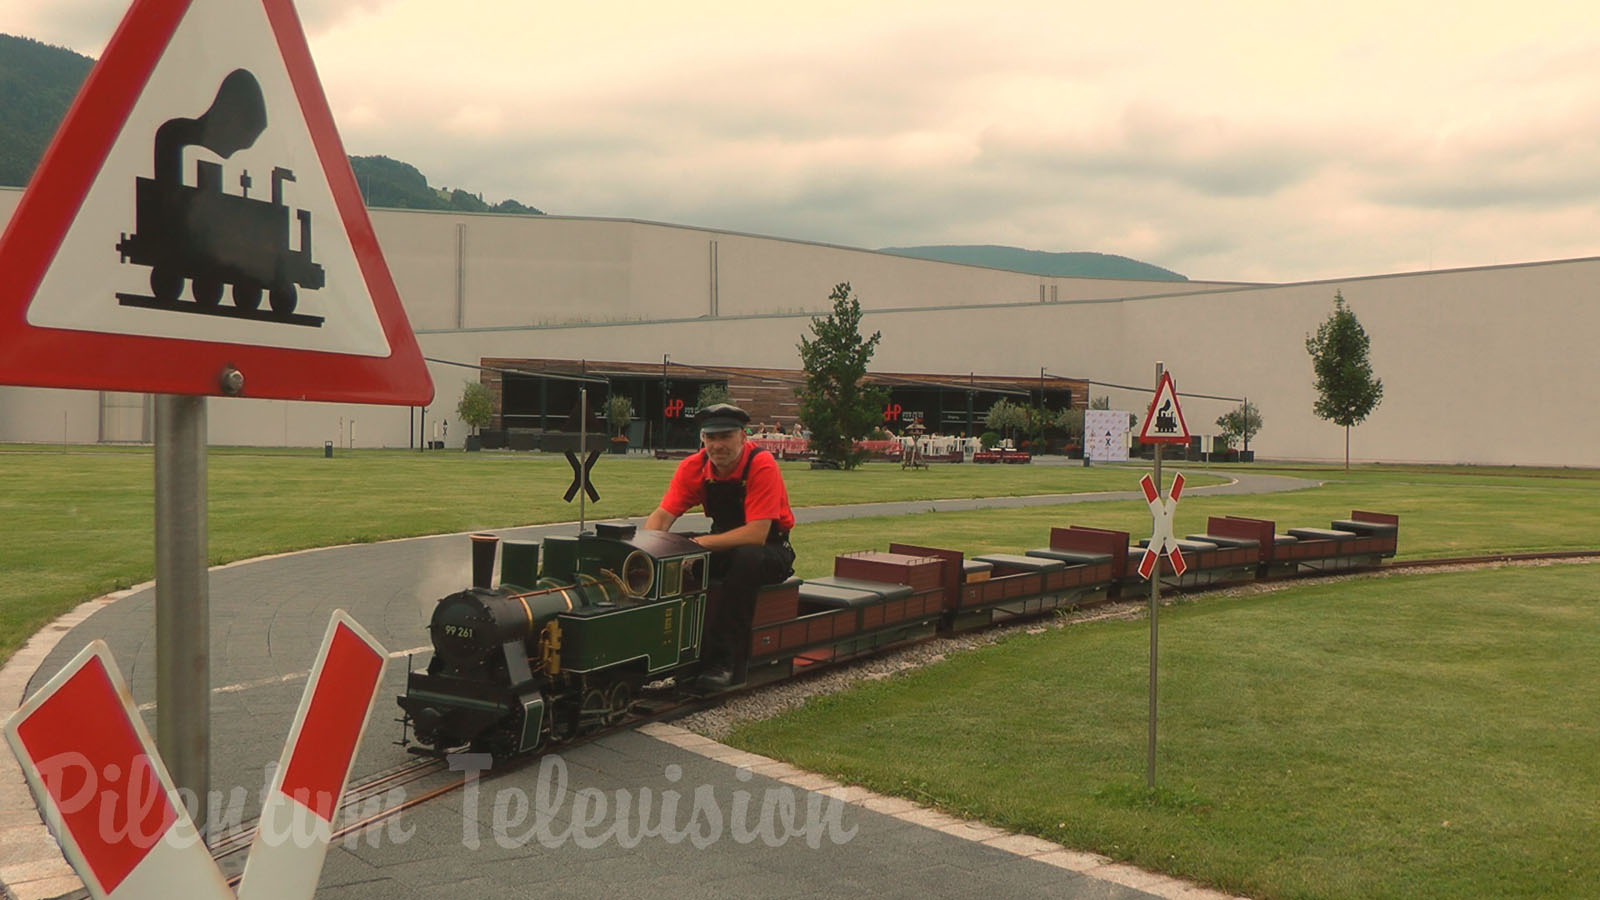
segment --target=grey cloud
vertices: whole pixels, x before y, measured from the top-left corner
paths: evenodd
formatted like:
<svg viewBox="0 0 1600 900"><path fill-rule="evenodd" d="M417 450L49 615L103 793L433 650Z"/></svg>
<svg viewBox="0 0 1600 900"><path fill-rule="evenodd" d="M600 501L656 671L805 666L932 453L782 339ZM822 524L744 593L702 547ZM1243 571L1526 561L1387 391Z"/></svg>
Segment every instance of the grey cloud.
<svg viewBox="0 0 1600 900"><path fill-rule="evenodd" d="M1600 141L1591 130L1593 115L1577 115L1571 122L1547 123L1504 121L1489 138L1466 137L1407 156L1389 154L1369 165L1372 185L1366 196L1379 203L1428 209L1467 210L1506 207L1529 209L1553 209L1600 202ZM1600 104L1591 111L1600 115Z"/></svg>

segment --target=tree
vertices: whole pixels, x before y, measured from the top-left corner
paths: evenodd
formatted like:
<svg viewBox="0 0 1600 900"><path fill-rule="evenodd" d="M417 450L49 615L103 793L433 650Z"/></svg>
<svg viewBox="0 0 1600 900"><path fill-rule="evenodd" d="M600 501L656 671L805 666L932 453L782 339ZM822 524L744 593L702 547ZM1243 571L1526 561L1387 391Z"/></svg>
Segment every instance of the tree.
<svg viewBox="0 0 1600 900"><path fill-rule="evenodd" d="M1319 327L1315 335L1307 335L1306 348L1312 359L1318 398L1314 405L1315 415L1345 427L1345 469L1349 470L1349 433L1351 427L1363 421L1380 402L1383 391L1382 380L1374 377L1368 354L1370 341L1355 315L1347 306L1341 292L1336 292L1334 312Z"/></svg>
<svg viewBox="0 0 1600 900"><path fill-rule="evenodd" d="M468 381L465 385L457 409L459 419L471 427L474 434L491 423L493 416L493 405L491 393L482 382Z"/></svg>
<svg viewBox="0 0 1600 900"><path fill-rule="evenodd" d="M853 469L866 455L855 447L855 441L865 438L881 420L881 408L886 401L885 391L864 385L867 366L882 335L879 331L864 339L860 333L861 307L847 282L836 285L829 297L834 309L826 318L814 318L809 326L815 338L800 337L799 351L805 375L805 385L797 390L800 422L810 434L810 446L819 461Z"/></svg>
<svg viewBox="0 0 1600 900"><path fill-rule="evenodd" d="M623 393L613 392L608 397L603 408L604 416L607 422L619 436L624 435L635 414L631 399Z"/></svg>
<svg viewBox="0 0 1600 900"><path fill-rule="evenodd" d="M985 424L988 429L1009 437L1015 437L1017 431L1026 427L1028 423L1028 411L1026 407L1001 398L990 407L985 417Z"/></svg>
<svg viewBox="0 0 1600 900"><path fill-rule="evenodd" d="M696 404L697 410L721 403L727 403L731 401L731 397L725 383L709 383L702 385L698 393Z"/></svg>
<svg viewBox="0 0 1600 900"><path fill-rule="evenodd" d="M1247 448L1250 441L1261 430L1263 421L1259 411L1255 404L1246 401L1237 408L1217 418L1216 422L1221 434L1230 448L1241 439Z"/></svg>
<svg viewBox="0 0 1600 900"><path fill-rule="evenodd" d="M1111 410L1109 395L1102 395L1091 400L1088 406L1089 409L1106 410ZM1130 430L1137 425L1139 418L1136 413L1128 412Z"/></svg>

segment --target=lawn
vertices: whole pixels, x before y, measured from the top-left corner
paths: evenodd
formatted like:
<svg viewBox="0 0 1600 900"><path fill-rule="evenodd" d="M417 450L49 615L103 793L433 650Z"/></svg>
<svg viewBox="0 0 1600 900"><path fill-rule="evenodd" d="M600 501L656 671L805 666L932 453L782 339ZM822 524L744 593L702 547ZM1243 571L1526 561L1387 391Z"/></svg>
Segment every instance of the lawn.
<svg viewBox="0 0 1600 900"><path fill-rule="evenodd" d="M212 565L303 548L422 535L577 520L578 506L561 500L573 476L564 458L532 454L380 451L344 451L324 460L321 450L213 448L209 454L209 558ZM59 448L0 445L0 521L5 522L0 564L0 660L7 658L29 635L78 602L153 578L153 462L150 448L108 447ZM940 466L924 471L901 471L897 466L873 465L851 472L821 472L798 463L783 466L795 506L829 505L872 501L1132 490L1135 477L1126 470L1054 466ZM587 507L590 520L647 514L657 504L675 463L646 457L607 457L598 462L591 477L602 498Z"/></svg>
<svg viewBox="0 0 1600 900"><path fill-rule="evenodd" d="M1148 637L1145 621L1107 622L1025 634L907 675L829 696L781 718L744 726L729 742L881 791L1253 897L1591 897L1600 881L1600 669L1600 606L1592 565L1572 565L1388 578L1296 588L1247 598L1183 603L1163 613L1158 791L1149 796L1144 785Z"/></svg>
<svg viewBox="0 0 1600 900"><path fill-rule="evenodd" d="M1560 566L1294 587L1257 597L1182 602L1163 616L1161 789L1152 797L1143 790L1146 625L1113 621L1017 637L919 673L865 686L739 733L740 744L885 791L1257 897L1576 896L1600 882L1600 753L1599 611L1591 566ZM573 520L577 509L559 499L572 477L563 459L528 455L356 451L325 461L317 451L215 449L209 454L210 556L213 564L312 546ZM1178 509L1178 533L1203 532L1206 515L1235 513L1318 527L1357 508L1399 513L1401 558L1600 547L1600 471L1422 467L1245 467L1324 482L1314 489L1259 496L1186 495ZM148 448L0 448L0 511L6 524L0 567L0 659L74 602L151 578L151 457ZM978 552L1041 546L1053 525L1089 524L1147 534L1151 521L1142 500L843 520L795 530L800 575L828 573L833 555L901 540ZM1133 490L1138 468L942 466L911 473L887 465L834 473L784 466L796 507L889 500ZM655 506L673 463L609 456L597 466L591 520L643 514ZM1223 480L1241 467L1178 464L1194 485Z"/></svg>

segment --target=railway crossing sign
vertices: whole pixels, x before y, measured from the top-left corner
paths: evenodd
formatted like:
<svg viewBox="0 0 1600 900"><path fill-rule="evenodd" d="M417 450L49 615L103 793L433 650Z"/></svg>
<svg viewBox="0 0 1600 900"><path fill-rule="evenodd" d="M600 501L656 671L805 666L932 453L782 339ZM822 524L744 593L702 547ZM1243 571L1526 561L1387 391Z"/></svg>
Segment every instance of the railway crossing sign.
<svg viewBox="0 0 1600 900"><path fill-rule="evenodd" d="M432 401L433 387L342 146L291 0L135 0L69 111L0 241L0 384L420 406Z"/></svg>
<svg viewBox="0 0 1600 900"><path fill-rule="evenodd" d="M1148 409L1139 438L1142 443L1188 443L1191 438L1184 420L1170 372L1163 371L1156 393Z"/></svg>
<svg viewBox="0 0 1600 900"><path fill-rule="evenodd" d="M1187 565L1174 535L1173 528L1176 507L1184 485L1183 473L1176 473L1167 499L1163 501L1159 496L1158 487L1148 473L1141 478L1140 485L1153 517L1153 529L1151 537L1138 567L1141 578L1151 579L1161 554L1166 553L1170 559L1174 574L1179 577L1186 571Z"/></svg>
<svg viewBox="0 0 1600 900"><path fill-rule="evenodd" d="M42 817L70 863L95 899L178 897L217 900L234 897L198 832L131 700L131 694L105 643L96 639L6 721L5 735L22 766Z"/></svg>
<svg viewBox="0 0 1600 900"><path fill-rule="evenodd" d="M570 503L578 495L580 488L590 501L598 502L600 496L591 481L591 471L600 456L600 450L591 450L581 462L575 451L566 451L565 456L574 473L573 481L563 496L565 501Z"/></svg>
<svg viewBox="0 0 1600 900"><path fill-rule="evenodd" d="M388 652L346 612L336 609L330 621L280 761L274 773L239 888L238 900L278 900L313 897L332 834L332 821L347 782L377 694Z"/></svg>
<svg viewBox="0 0 1600 900"><path fill-rule="evenodd" d="M232 900L235 896L203 841L132 700L128 686L104 641L94 640L4 723L5 737L20 762L44 820L91 895L99 900L152 900L173 897ZM344 610L334 610L264 805L240 886L239 900L312 900L332 833L332 820L344 791L377 694L388 653Z"/></svg>

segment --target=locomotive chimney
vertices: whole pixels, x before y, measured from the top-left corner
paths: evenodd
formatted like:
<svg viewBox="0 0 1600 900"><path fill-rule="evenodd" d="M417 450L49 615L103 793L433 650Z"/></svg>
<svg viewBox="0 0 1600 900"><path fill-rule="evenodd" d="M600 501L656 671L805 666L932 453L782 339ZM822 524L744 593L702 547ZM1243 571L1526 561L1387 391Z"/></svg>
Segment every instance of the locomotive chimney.
<svg viewBox="0 0 1600 900"><path fill-rule="evenodd" d="M486 590L491 589L497 548L498 537L492 534L472 534L472 587Z"/></svg>

